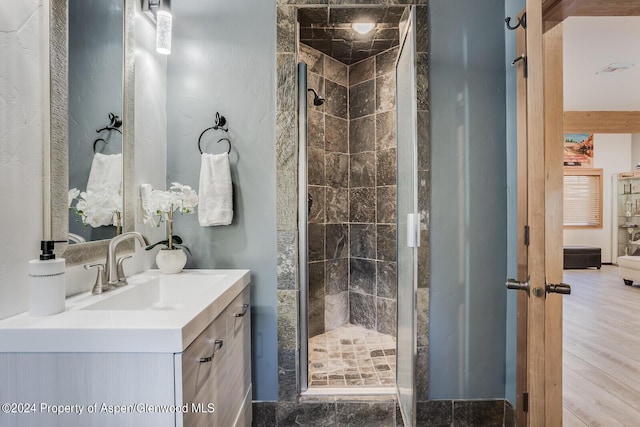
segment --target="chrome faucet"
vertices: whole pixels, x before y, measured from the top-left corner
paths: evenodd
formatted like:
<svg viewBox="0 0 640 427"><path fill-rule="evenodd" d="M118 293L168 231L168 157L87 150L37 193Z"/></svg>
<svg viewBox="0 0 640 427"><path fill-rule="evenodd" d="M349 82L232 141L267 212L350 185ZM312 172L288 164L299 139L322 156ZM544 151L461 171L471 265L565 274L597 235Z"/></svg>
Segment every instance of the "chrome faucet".
<svg viewBox="0 0 640 427"><path fill-rule="evenodd" d="M111 239L109 243L105 268L106 268L107 287L114 286L122 286L126 284L126 279L123 272L121 275L122 277L118 274L118 270L122 270L121 264L124 259L124 256L118 263L116 259L116 249L119 243L130 238L134 238L144 247L148 245L147 241L141 233L137 232L126 232Z"/></svg>

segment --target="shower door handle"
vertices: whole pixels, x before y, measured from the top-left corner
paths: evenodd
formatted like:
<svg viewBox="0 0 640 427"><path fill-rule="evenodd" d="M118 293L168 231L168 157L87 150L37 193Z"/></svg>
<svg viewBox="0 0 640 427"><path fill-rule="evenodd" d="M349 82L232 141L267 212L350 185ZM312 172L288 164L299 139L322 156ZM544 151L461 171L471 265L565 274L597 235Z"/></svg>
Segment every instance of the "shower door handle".
<svg viewBox="0 0 640 427"><path fill-rule="evenodd" d="M310 193L308 193L308 214L312 213L311 212L312 205L313 203L313 199Z"/></svg>
<svg viewBox="0 0 640 427"><path fill-rule="evenodd" d="M406 221L407 229L407 247L416 248L420 246L420 231L419 224L420 214L415 214L411 213L407 215L407 223Z"/></svg>

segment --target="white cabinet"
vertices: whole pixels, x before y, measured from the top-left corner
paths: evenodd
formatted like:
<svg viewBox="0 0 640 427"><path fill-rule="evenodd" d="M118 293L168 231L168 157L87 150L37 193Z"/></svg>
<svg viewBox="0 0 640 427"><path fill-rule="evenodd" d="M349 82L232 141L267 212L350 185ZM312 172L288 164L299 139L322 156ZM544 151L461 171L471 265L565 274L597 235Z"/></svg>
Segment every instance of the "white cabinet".
<svg viewBox="0 0 640 427"><path fill-rule="evenodd" d="M251 425L251 368L249 287L245 286L235 297L182 353L80 353L40 352L0 353L0 402L14 405L0 411L0 425L23 426L156 426L198 426L243 427Z"/></svg>
<svg viewBox="0 0 640 427"><path fill-rule="evenodd" d="M245 289L190 345L183 354L176 356L176 390L182 390L182 397L178 400L183 404L187 404L190 410L178 417L178 425L199 427L204 426L251 426L251 349L249 287Z"/></svg>
<svg viewBox="0 0 640 427"><path fill-rule="evenodd" d="M227 361L227 384L229 407L231 408L229 422L223 425L250 426L252 413L251 402L251 329L250 306L250 295L247 287L244 292L235 299L228 308L225 316L226 320L228 346Z"/></svg>

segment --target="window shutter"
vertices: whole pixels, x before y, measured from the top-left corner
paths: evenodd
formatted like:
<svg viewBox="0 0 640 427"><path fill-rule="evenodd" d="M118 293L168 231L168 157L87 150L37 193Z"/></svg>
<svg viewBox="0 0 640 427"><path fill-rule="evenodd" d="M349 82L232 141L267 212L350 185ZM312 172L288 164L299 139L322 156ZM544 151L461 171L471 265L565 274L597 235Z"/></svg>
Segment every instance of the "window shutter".
<svg viewBox="0 0 640 427"><path fill-rule="evenodd" d="M591 169L580 171L565 171L564 180L564 189L563 222L565 227L592 227L590 228L602 227L602 169Z"/></svg>

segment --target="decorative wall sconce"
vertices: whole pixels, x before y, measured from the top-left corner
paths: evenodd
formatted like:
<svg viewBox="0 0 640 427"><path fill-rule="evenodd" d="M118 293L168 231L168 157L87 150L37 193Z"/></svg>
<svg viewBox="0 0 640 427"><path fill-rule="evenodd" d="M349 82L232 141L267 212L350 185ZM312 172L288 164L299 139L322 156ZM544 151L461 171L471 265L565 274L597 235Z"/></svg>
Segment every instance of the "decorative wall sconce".
<svg viewBox="0 0 640 427"><path fill-rule="evenodd" d="M171 0L142 0L142 11L147 13L156 24L156 49L158 53L166 55L171 53L172 16L171 11Z"/></svg>

